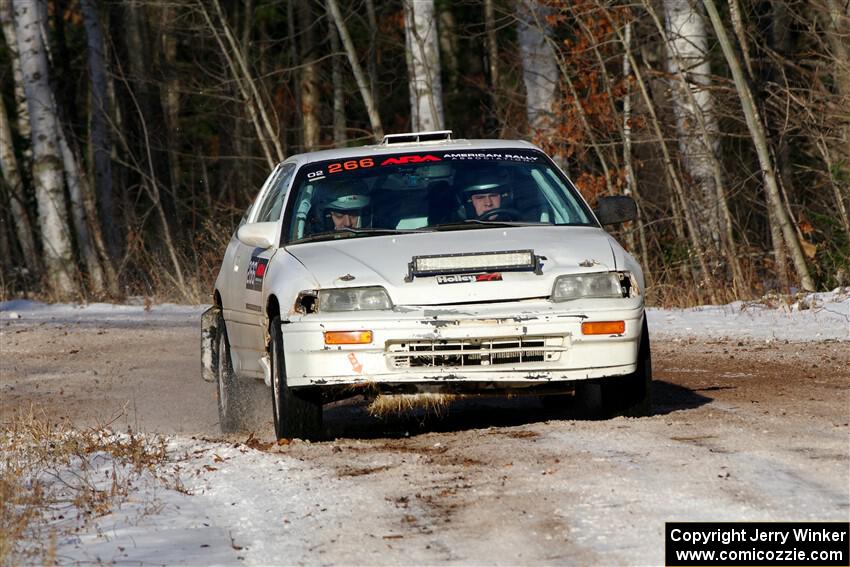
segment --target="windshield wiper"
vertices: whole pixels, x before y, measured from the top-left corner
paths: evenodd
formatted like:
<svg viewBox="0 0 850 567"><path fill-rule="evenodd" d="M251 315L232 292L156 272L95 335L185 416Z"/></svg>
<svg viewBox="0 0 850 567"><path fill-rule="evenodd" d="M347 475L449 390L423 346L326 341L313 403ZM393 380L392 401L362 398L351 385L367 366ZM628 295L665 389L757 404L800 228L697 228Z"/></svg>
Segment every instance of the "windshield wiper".
<svg viewBox="0 0 850 567"><path fill-rule="evenodd" d="M417 229L402 229L380 228L354 228L347 227L343 228L339 228L334 231L338 233L341 232L359 235L361 234L374 235L399 234L413 233L430 232L429 230Z"/></svg>
<svg viewBox="0 0 850 567"><path fill-rule="evenodd" d="M367 228L354 228L347 227L329 231L309 235L292 242L290 244L334 240L344 238L354 237L362 235L385 235L430 232L430 230L412 229Z"/></svg>
<svg viewBox="0 0 850 567"><path fill-rule="evenodd" d="M471 224L477 228L510 227L535 226L549 223L513 221L508 221L494 220L490 221L475 219L466 219L466 220L450 223L441 224L431 227L436 230L456 230L469 228Z"/></svg>

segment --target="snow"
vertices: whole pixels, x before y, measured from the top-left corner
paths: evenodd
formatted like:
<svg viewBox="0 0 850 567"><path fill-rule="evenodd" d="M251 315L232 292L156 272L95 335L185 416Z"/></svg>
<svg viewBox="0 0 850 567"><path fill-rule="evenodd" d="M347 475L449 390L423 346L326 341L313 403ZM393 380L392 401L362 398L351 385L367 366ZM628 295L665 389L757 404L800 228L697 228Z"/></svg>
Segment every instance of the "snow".
<svg viewBox="0 0 850 567"><path fill-rule="evenodd" d="M839 288L831 292L808 294L793 302L782 302L777 299L746 302L740 301L721 306L704 306L686 309L665 309L651 308L647 310L651 335L672 338L750 339L767 341L784 340L795 342L834 340L845 341L850 340L850 288Z"/></svg>
<svg viewBox="0 0 850 567"><path fill-rule="evenodd" d="M392 539L398 527L387 523L393 505L359 477L343 478L330 475L320 466L279 452L253 450L243 445L176 437L169 438L170 471L178 467L183 490L179 490L146 473L135 479L129 500L109 513L84 523L79 531L72 528L56 541L56 555L61 563L117 562L125 564L239 564L322 563L314 553L320 542L334 542L333 532L354 521L361 523L362 538ZM810 294L792 303L763 301L680 309L648 309L649 326L653 335L672 339L717 338L774 341L850 341L850 289L838 289L831 292ZM205 306L174 305L46 304L32 301L16 300L0 303L0 321L15 319L14 325L33 323L69 323L128 326L161 325L197 325ZM388 551L389 546L355 545L356 538L335 545L352 546L347 555L351 563L405 563L403 545ZM106 455L98 454L89 466L97 471L114 471L114 465ZM438 557L420 553L419 561L435 561ZM65 520L65 528L74 521ZM74 512L64 514L74 519Z"/></svg>
<svg viewBox="0 0 850 567"><path fill-rule="evenodd" d="M793 301L783 300L779 298L754 301L740 301L720 306L703 306L685 309L671 309L649 308L647 312L650 331L654 335L669 338L714 338L799 341L850 340L850 288L838 288L830 292L808 294ZM67 304L48 304L27 300L0 301L0 319L18 319L43 323L116 324L130 326L167 324L192 326L199 325L198 319L208 305L193 306L172 304L134 305L121 305L94 303L85 305Z"/></svg>
<svg viewBox="0 0 850 567"><path fill-rule="evenodd" d="M76 304L47 304L30 300L17 299L0 303L0 320L9 319L18 319L42 323L69 323L129 326L139 326L168 324L177 325L200 325L199 318L208 305L195 306L171 304L172 303L158 304L121 305L104 303Z"/></svg>

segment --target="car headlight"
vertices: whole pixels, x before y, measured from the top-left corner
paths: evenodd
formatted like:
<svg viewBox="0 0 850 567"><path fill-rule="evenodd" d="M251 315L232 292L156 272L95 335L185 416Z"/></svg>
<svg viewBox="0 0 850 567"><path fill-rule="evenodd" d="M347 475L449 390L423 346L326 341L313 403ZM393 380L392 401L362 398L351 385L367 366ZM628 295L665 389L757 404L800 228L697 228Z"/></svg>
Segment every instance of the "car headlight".
<svg viewBox="0 0 850 567"><path fill-rule="evenodd" d="M319 312L327 312L359 311L366 310L385 310L392 309L392 303L385 289L377 287L348 288L319 290Z"/></svg>
<svg viewBox="0 0 850 567"><path fill-rule="evenodd" d="M553 288L551 297L552 301L565 301L582 298L621 298L629 295L621 280L621 274L617 272L604 272L561 276L556 279ZM627 274L625 279L629 280Z"/></svg>

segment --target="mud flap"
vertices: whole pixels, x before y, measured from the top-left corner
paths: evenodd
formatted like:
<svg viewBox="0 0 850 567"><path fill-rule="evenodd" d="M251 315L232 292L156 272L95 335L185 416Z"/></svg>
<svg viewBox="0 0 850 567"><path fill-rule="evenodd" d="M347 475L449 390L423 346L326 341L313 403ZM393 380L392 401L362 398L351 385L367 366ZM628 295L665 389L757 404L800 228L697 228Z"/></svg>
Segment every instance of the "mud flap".
<svg viewBox="0 0 850 567"><path fill-rule="evenodd" d="M201 317L201 355L202 377L204 381L211 382L215 382L217 377L218 365L218 347L219 331L218 326L221 316L221 308L214 306L206 310Z"/></svg>

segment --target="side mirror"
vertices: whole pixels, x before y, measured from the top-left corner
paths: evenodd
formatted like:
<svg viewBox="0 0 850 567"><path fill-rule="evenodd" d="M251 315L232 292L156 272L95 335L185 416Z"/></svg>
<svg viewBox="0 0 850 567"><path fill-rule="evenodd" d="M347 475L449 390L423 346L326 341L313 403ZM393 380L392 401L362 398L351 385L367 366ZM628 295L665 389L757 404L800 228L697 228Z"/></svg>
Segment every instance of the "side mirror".
<svg viewBox="0 0 850 567"><path fill-rule="evenodd" d="M635 202L631 197L625 196L607 196L598 198L597 207L594 212L602 225L612 225L634 220L637 218L637 207Z"/></svg>
<svg viewBox="0 0 850 567"><path fill-rule="evenodd" d="M256 247L266 249L272 246L276 239L278 222L259 222L257 223L251 223L243 224L238 230L236 235L238 240L247 245Z"/></svg>

